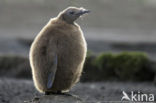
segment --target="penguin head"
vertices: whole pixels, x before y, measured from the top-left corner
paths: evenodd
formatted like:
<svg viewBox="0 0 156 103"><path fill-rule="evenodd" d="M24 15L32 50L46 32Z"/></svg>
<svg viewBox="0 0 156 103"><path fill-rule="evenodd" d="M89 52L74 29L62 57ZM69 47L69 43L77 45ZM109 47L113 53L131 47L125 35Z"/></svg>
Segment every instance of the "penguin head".
<svg viewBox="0 0 156 103"><path fill-rule="evenodd" d="M68 7L68 8L62 11L59 16L65 21L68 23L72 23L80 17L80 16L90 12L90 11L85 9L81 7L82 8L72 7Z"/></svg>

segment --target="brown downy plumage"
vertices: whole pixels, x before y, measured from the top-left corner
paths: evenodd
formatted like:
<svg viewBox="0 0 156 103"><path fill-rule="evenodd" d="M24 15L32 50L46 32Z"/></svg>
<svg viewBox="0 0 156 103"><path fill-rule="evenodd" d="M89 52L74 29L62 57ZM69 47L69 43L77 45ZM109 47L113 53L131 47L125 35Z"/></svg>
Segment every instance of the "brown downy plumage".
<svg viewBox="0 0 156 103"><path fill-rule="evenodd" d="M83 8L69 7L60 13L56 18L52 18L39 33L32 44L30 51L30 61L34 83L38 91L43 92L55 92L62 91L60 92L68 91L77 82L78 82L81 75L82 70L86 55L87 48L86 46L86 42L84 38L83 34L79 25L74 22L74 21L82 15L89 12L89 11Z"/></svg>

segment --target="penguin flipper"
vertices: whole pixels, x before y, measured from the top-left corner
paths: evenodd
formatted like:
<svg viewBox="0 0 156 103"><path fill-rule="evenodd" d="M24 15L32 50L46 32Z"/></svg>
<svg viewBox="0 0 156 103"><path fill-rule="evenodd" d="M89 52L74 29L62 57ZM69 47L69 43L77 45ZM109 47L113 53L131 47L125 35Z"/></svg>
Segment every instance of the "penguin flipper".
<svg viewBox="0 0 156 103"><path fill-rule="evenodd" d="M54 80L57 68L58 59L57 55L55 55L54 60L52 67L52 71L50 72L48 76L47 87L48 89L52 88L52 87Z"/></svg>

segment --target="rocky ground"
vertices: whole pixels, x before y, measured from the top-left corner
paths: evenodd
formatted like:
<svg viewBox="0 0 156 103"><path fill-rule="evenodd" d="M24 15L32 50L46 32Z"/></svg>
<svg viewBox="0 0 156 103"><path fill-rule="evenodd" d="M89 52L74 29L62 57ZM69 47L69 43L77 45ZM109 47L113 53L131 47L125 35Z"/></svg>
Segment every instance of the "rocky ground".
<svg viewBox="0 0 156 103"><path fill-rule="evenodd" d="M75 96L57 95L45 96L42 94L38 93L34 87L32 80L11 79L2 78L0 80L0 103L23 103L24 101L30 103L33 99L33 103L122 103L118 101L120 101L122 97L123 96L122 91L124 91L128 94L132 93L130 92L132 91L136 93L141 92L139 93L148 94L152 94L156 95L156 86L153 85L155 84L149 83L144 83L118 82L111 82L91 83L78 83L69 93L77 96L76 98Z"/></svg>

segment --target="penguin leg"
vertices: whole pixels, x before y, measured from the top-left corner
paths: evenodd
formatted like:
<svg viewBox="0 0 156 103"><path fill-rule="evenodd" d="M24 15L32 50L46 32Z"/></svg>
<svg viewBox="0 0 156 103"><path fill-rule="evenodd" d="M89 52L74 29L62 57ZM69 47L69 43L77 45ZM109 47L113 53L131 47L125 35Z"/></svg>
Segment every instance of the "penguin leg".
<svg viewBox="0 0 156 103"><path fill-rule="evenodd" d="M52 92L46 91L45 90L45 95L50 95L51 93Z"/></svg>
<svg viewBox="0 0 156 103"><path fill-rule="evenodd" d="M64 93L60 90L59 90L55 92L49 91L45 91L44 94L47 95L53 95L51 94L58 95L62 95L69 96L73 96L73 95L68 93Z"/></svg>
<svg viewBox="0 0 156 103"><path fill-rule="evenodd" d="M65 94L60 91L45 91L44 94L47 95L53 95L51 94L58 95L63 95Z"/></svg>

